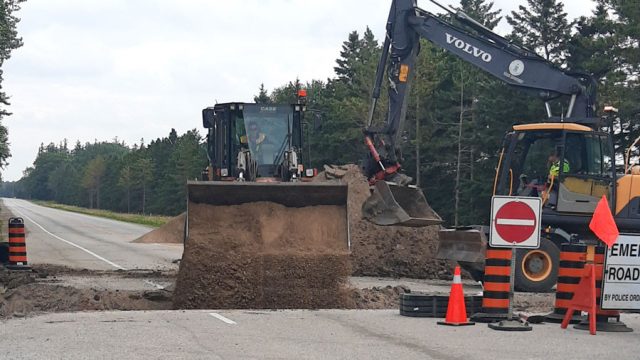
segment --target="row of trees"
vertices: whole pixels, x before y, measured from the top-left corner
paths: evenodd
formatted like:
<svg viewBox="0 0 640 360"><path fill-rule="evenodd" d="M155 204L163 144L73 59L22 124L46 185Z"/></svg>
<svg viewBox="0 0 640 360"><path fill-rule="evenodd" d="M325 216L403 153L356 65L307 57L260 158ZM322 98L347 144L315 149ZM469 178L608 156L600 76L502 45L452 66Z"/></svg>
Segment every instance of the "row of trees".
<svg viewBox="0 0 640 360"><path fill-rule="evenodd" d="M405 169L425 191L430 203L450 224L484 223L488 217L488 207L499 150L504 132L514 123L538 121L545 117L544 108L536 96L519 92L427 42L422 43L402 140ZM15 195L111 209L173 214L184 209L184 180L197 176L206 163L200 135L194 130L179 137L173 131L168 137L130 148L118 142L78 145L70 151L65 144L42 147L34 165L17 184L8 184ZM527 0L527 5L505 16L514 31L508 37L535 51L558 66L573 71L580 70L595 74L599 84L600 108L606 103L618 107L626 124L633 124L634 111L640 106L639 76L640 66L640 7L638 0L598 0L593 15L570 21L559 0ZM364 151L361 130L365 123L375 70L382 47L368 28L362 35L355 31L349 34L336 61L335 77L325 80L293 81L270 91L261 86L254 100L263 103L285 103L295 101L296 89L307 88L309 109L323 117L323 127L310 137L312 165L318 167L326 163L357 163ZM489 28L494 28L503 17L488 0L460 0L460 8ZM625 125L617 141L619 146L626 146L639 130L637 126ZM381 99L376 121L384 120L385 99Z"/></svg>
<svg viewBox="0 0 640 360"><path fill-rule="evenodd" d="M180 136L173 128L167 137L159 138L146 145L142 142L131 147L117 140L109 142L77 143L71 150L65 141L60 144L41 145L33 166L26 169L23 178L17 182L4 182L0 193L4 196L14 196L24 198L55 201L61 203L126 212L150 213L174 215L184 210L186 199L186 180L198 178L207 161L202 139L197 130L191 130Z"/></svg>

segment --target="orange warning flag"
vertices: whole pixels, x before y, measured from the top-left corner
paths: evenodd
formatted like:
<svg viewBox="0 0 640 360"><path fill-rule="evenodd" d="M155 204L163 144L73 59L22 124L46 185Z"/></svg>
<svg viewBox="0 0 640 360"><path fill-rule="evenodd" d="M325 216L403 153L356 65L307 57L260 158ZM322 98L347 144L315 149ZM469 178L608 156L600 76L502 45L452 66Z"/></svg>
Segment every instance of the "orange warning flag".
<svg viewBox="0 0 640 360"><path fill-rule="evenodd" d="M589 226L589 228L593 231L595 235L609 246L611 246L616 242L619 235L619 231L617 227L609 206L606 196L603 195L602 199L598 203Z"/></svg>

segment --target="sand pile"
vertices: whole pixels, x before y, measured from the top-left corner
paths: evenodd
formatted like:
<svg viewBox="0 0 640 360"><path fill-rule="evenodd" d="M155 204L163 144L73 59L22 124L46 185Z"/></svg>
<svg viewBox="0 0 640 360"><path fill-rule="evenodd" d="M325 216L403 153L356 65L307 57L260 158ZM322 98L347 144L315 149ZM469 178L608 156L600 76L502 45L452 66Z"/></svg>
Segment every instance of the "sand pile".
<svg viewBox="0 0 640 360"><path fill-rule="evenodd" d="M316 181L335 181L349 184L348 206L351 240L351 259L353 275L360 276L382 276L424 278L445 278L450 277L450 270L445 261L434 259L437 247L439 225L420 228L394 227L384 227L375 225L361 218L361 206L369 196L369 187L366 179L356 165L351 164L342 166L325 166L325 170L317 176ZM429 194L425 194L428 200Z"/></svg>
<svg viewBox="0 0 640 360"><path fill-rule="evenodd" d="M186 243L174 294L174 308L325 308L348 307L350 300L344 285L350 272L347 249L347 227L344 206L316 206L301 208L289 208L269 201L229 206L217 206L189 203L189 237Z"/></svg>
<svg viewBox="0 0 640 360"><path fill-rule="evenodd" d="M135 243L182 243L184 236L184 226L186 217L186 213L182 213L168 221L166 224L132 241Z"/></svg>

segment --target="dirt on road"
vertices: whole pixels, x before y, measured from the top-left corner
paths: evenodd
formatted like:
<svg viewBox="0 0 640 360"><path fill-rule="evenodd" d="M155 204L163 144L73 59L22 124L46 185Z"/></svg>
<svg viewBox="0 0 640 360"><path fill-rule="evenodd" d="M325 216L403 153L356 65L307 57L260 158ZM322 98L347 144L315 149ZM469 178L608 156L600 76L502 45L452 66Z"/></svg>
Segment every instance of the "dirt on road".
<svg viewBox="0 0 640 360"><path fill-rule="evenodd" d="M419 228L412 228L396 226L378 226L362 218L362 205L370 195L368 182L356 164L336 166L325 166L325 171L319 173L315 180L321 182L333 182L346 183L349 187L348 206L351 243L351 253L350 257L354 276L406 277L430 279L451 279L451 270L445 261L434 259L437 248L439 226L431 226Z"/></svg>
<svg viewBox="0 0 640 360"><path fill-rule="evenodd" d="M111 271L93 271L72 269L58 266L42 265L33 267L33 271L10 271L0 268L0 318L22 317L41 313L112 310L158 310L171 309L171 292L157 289L151 290L120 290L116 288L108 289L88 286L78 287L71 286L58 279L73 277L83 278L91 276L96 277L108 277L115 281L126 279L138 279L142 286L141 272ZM155 273L154 277L174 278L176 274L165 274Z"/></svg>
<svg viewBox="0 0 640 360"><path fill-rule="evenodd" d="M160 227L151 231L148 233L132 241L135 243L183 243L186 213L182 213L168 221L167 223Z"/></svg>
<svg viewBox="0 0 640 360"><path fill-rule="evenodd" d="M217 206L189 203L189 237L186 243L177 281L174 302L176 308L337 308L347 306L348 293L343 289L350 271L348 258L346 212L344 207L327 205L293 208L270 202L258 202L227 206Z"/></svg>
<svg viewBox="0 0 640 360"><path fill-rule="evenodd" d="M176 272L161 273L156 271L98 271L80 270L48 265L35 266L33 272L10 272L0 268L0 319L33 316L44 313L63 312L118 310L164 310L173 308L173 284L163 289L153 289L143 282L150 277L158 282L171 284L175 283ZM362 280L344 285L342 292L344 304L343 308L358 309L398 309L399 298L402 293L416 292L410 288L415 285L422 292L442 293L443 286L441 281L434 282L432 286L429 281L408 279L396 280L389 278L370 278L362 285ZM519 312L544 314L551 312L553 308L554 294L516 293L514 309ZM105 287L97 283L111 284ZM298 304L288 304L296 308ZM84 282L89 278L90 284ZM274 305L274 309L282 308Z"/></svg>

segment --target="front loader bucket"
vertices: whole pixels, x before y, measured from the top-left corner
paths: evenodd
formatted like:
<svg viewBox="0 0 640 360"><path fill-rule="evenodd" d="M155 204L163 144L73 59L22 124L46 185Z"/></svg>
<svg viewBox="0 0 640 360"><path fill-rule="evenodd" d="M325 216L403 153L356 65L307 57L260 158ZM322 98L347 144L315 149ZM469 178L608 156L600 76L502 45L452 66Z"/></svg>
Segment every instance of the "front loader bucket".
<svg viewBox="0 0 640 360"><path fill-rule="evenodd" d="M436 258L471 263L483 263L485 258L485 252L487 243L487 239L483 227L468 227L462 228L443 229L439 231L439 244Z"/></svg>
<svg viewBox="0 0 640 360"><path fill-rule="evenodd" d="M350 274L348 214L347 210L348 184L291 182L287 183L229 182L196 181L187 183L188 198L184 250L173 295L173 308L204 309L232 309L343 308L352 301L344 287Z"/></svg>
<svg viewBox="0 0 640 360"><path fill-rule="evenodd" d="M240 205L249 203L266 202L277 203L289 208L300 208L325 205L331 205L338 206L339 216L344 219L347 227L343 232L348 235L348 223L347 208L348 188L346 184L313 183L293 182L286 183L282 182L260 183L256 182L198 181L187 181L187 220L185 238L189 237L189 229L190 209L193 204L203 204L217 206L225 206ZM350 246L350 241L347 237L344 242L346 248Z"/></svg>
<svg viewBox="0 0 640 360"><path fill-rule="evenodd" d="M442 219L431 208L428 204L424 195L421 190L414 186L402 186L392 183L388 183L384 181L379 181L374 184L374 189L371 195L365 202L362 207L363 217L372 222L378 225L387 226L396 225L398 226L419 227L442 224Z"/></svg>

